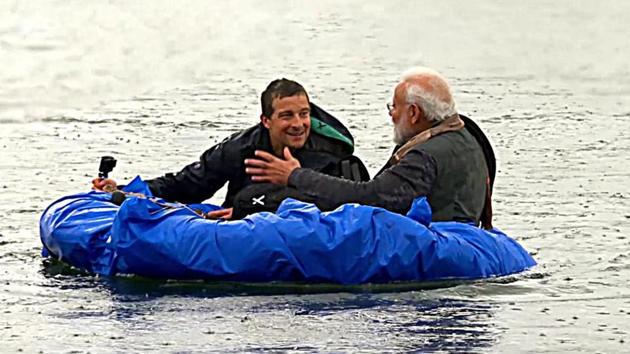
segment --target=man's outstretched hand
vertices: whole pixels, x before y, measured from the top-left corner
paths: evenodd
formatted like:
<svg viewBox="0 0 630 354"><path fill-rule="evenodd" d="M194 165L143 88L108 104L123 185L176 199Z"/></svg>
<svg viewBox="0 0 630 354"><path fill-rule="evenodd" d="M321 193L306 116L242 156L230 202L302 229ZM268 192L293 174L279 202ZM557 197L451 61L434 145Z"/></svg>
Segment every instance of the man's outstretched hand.
<svg viewBox="0 0 630 354"><path fill-rule="evenodd" d="M112 192L116 190L117 186L116 182L112 179L106 178L96 178L92 180L92 189L95 190L103 191L108 192Z"/></svg>
<svg viewBox="0 0 630 354"><path fill-rule="evenodd" d="M221 209L209 212L203 215L204 218L207 219L215 220L219 219L228 220L232 219L233 213L233 208L227 208L225 209Z"/></svg>
<svg viewBox="0 0 630 354"><path fill-rule="evenodd" d="M285 147L283 151L284 156L284 160L264 151L256 150L255 153L256 158L245 160L246 169L246 173L252 176L252 181L259 182L266 182L283 185L287 185L290 174L296 169L301 167L300 162L292 156L288 147Z"/></svg>

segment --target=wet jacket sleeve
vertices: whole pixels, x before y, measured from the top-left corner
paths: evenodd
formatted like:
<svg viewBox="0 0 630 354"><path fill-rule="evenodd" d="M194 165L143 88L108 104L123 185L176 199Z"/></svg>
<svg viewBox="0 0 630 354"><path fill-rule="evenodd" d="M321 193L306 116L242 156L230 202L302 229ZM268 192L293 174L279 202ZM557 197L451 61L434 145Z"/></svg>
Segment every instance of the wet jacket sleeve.
<svg viewBox="0 0 630 354"><path fill-rule="evenodd" d="M419 150L411 150L398 164L385 170L369 182L357 182L329 176L304 168L297 169L290 175L288 184L314 200L316 205L323 210L331 210L345 203L357 203L380 207L399 213L406 213L410 207L412 202L416 197L429 194L437 175L437 165L435 159L428 154Z"/></svg>
<svg viewBox="0 0 630 354"><path fill-rule="evenodd" d="M199 203L213 196L231 177L231 173L238 170L238 166L232 166L234 162L239 160L238 157L230 159L227 144L224 142L209 149L202 154L199 161L193 163L185 167L179 172L175 174L170 173L158 178L147 181L152 193L157 196L169 201L175 201L183 203Z"/></svg>

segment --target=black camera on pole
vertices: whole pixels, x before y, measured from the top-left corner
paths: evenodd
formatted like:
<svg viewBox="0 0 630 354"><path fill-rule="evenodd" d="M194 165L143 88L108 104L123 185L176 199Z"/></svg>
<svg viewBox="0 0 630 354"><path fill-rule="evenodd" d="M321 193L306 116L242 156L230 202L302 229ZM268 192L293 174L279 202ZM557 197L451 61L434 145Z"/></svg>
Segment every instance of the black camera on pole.
<svg viewBox="0 0 630 354"><path fill-rule="evenodd" d="M101 159L99 169L99 178L106 178L108 177L108 173L111 172L116 165L116 159L111 156L102 156Z"/></svg>

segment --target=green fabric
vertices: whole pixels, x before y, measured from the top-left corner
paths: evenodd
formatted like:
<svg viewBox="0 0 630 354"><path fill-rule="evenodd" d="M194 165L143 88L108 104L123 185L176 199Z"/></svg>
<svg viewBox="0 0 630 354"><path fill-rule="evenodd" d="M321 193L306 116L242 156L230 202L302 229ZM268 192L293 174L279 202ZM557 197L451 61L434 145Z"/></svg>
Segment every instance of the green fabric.
<svg viewBox="0 0 630 354"><path fill-rule="evenodd" d="M311 117L311 130L316 133L320 135L328 137L332 139L338 140L350 146L353 151L354 147L353 142L347 137L341 133L331 126L314 117Z"/></svg>

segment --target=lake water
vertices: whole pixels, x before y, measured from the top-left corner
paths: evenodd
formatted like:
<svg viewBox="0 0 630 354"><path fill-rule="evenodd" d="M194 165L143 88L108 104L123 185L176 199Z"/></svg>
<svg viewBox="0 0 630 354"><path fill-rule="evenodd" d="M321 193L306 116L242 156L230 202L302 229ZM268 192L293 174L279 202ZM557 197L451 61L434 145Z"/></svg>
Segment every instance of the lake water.
<svg viewBox="0 0 630 354"><path fill-rule="evenodd" d="M630 1L530 1L521 3L494 1L228 1L47 2L7 1L0 3L0 338L3 352L246 352L399 352L403 351L524 352L628 352L630 309L630 171L627 166L630 147ZM477 121L493 142L499 160L494 204L495 224L523 244L540 263L532 272L503 281L470 283L441 289L375 293L282 294L279 290L251 289L191 282L159 282L123 277L104 279L41 260L37 219L45 207L58 197L88 189L101 155L114 155L119 162L112 176L123 182L138 174L148 178L181 168L225 136L257 122L259 95L269 81L281 77L293 78L305 85L313 100L345 122L354 132L358 153L373 174L390 155L392 127L385 106L402 71L413 65L426 65L441 71L452 82L459 109ZM210 200L220 203L223 191Z"/></svg>

